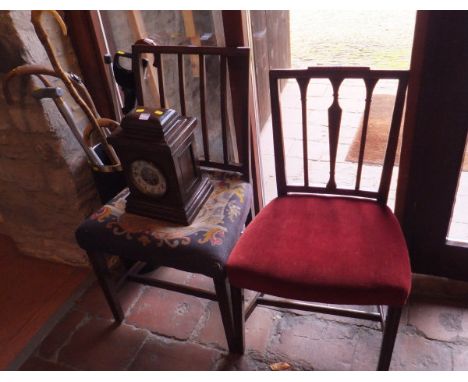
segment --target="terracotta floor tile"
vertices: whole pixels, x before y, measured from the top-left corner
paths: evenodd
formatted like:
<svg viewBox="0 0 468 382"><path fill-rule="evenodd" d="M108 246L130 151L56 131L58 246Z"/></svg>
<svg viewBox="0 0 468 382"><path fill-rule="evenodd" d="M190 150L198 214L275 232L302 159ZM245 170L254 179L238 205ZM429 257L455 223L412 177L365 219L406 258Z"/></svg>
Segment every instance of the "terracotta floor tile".
<svg viewBox="0 0 468 382"><path fill-rule="evenodd" d="M124 324L117 326L110 320L95 319L93 318L75 332L68 344L61 349L58 358L58 362L68 365L79 370L124 370L130 365L143 343L149 332Z"/></svg>
<svg viewBox="0 0 468 382"><path fill-rule="evenodd" d="M188 371L196 371L194 370L205 371L212 370L216 362L220 357L220 353L214 349L206 348L196 344L190 343L165 342L151 337L144 345L138 354L129 370L153 370Z"/></svg>
<svg viewBox="0 0 468 382"><path fill-rule="evenodd" d="M222 348L227 350L227 341L225 335L224 329L221 318L219 307L217 302L210 302L207 309L206 314L206 318L201 329L196 337L196 341L204 344Z"/></svg>
<svg viewBox="0 0 468 382"><path fill-rule="evenodd" d="M160 267L154 271L147 274L145 276L153 277L162 280L174 282L174 283L185 284L189 281L193 274L186 272L182 271L172 268L164 267Z"/></svg>
<svg viewBox="0 0 468 382"><path fill-rule="evenodd" d="M40 345L39 350L39 355L43 358L47 359L52 358L60 347L66 342L76 329L79 324L84 320L86 316L83 312L72 310L57 324L49 335L44 339Z"/></svg>
<svg viewBox="0 0 468 382"><path fill-rule="evenodd" d="M20 370L23 371L74 371L71 368L52 362L47 361L37 357L31 357L21 366Z"/></svg>
<svg viewBox="0 0 468 382"><path fill-rule="evenodd" d="M137 327L147 329L154 333L176 338L182 340L188 339L192 333L203 314L206 306L207 301L190 296L174 292L167 291L156 288L147 288L135 304L131 312L126 319L126 322Z"/></svg>
<svg viewBox="0 0 468 382"><path fill-rule="evenodd" d="M96 281L92 286L78 301L76 305L76 309L90 314L91 315L97 317L109 319L113 319L113 316L102 290ZM132 283L127 283L118 293L118 297L125 315L129 314L129 310L141 293L144 287L140 284Z"/></svg>
<svg viewBox="0 0 468 382"><path fill-rule="evenodd" d="M257 307L247 321L245 327L245 339L247 351L253 351L263 355L266 352L277 325L281 319L281 314L277 311L260 307Z"/></svg>

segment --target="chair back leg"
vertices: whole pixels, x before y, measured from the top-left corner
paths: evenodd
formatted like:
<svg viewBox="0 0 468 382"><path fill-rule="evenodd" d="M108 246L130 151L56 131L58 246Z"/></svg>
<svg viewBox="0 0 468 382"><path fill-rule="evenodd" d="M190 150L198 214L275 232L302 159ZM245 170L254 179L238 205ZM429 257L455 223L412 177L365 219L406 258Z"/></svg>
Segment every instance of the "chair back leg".
<svg viewBox="0 0 468 382"><path fill-rule="evenodd" d="M389 370L390 365L395 342L400 320L402 309L401 307L388 307L387 317L386 318L381 349L378 366L377 370L381 371L385 370Z"/></svg>

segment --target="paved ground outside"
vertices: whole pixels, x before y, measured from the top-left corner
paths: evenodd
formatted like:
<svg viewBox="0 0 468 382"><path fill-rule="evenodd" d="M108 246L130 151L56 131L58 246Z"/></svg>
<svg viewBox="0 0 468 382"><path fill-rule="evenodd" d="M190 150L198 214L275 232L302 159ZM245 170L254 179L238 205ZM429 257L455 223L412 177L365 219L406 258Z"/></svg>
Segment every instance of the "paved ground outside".
<svg viewBox="0 0 468 382"><path fill-rule="evenodd" d="M290 30L292 67L301 69L314 65L342 65L369 66L375 69L409 69L416 14L416 10L391 10L387 9L373 10L366 9L328 10L313 9L315 10L290 10Z"/></svg>

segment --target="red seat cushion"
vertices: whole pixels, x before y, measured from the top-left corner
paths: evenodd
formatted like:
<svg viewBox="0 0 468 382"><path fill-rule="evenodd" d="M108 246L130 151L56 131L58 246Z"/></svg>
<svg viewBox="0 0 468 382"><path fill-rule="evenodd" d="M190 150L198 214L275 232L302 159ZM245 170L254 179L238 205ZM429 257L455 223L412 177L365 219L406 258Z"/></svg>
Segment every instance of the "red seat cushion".
<svg viewBox="0 0 468 382"><path fill-rule="evenodd" d="M407 248L399 223L389 208L380 206L375 201L337 197L301 195L280 197L274 200L261 211L246 229L228 259L227 270L230 281L235 286L287 298L335 304L356 304L360 305L375 304L400 306L404 304L408 296L411 284L411 273Z"/></svg>

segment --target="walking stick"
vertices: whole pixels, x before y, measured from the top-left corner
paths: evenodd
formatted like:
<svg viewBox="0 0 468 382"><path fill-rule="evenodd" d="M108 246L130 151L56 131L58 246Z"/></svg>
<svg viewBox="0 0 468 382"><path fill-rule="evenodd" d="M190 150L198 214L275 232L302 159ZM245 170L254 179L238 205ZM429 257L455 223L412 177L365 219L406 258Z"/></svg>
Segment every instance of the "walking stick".
<svg viewBox="0 0 468 382"><path fill-rule="evenodd" d="M45 79L44 75L61 79L59 75L52 69L44 65L32 64L26 64L17 67L10 71L6 76L3 82L3 90L7 103L11 104L13 101L9 87L10 82L15 76L36 75L46 87L51 87L50 82ZM100 118L99 114L91 97L80 77L73 73L67 73L68 77L77 85L77 90L93 113L96 118Z"/></svg>
<svg viewBox="0 0 468 382"><path fill-rule="evenodd" d="M72 112L62 97L63 91L61 88L53 87L45 76L50 76L61 79L51 68L42 65L32 64L25 64L10 71L6 76L3 82L3 92L8 105L14 102L10 89L10 84L13 78L18 76L33 75L37 76L41 81L45 87L33 91L32 96L37 99L51 98L54 102L67 123L78 142L82 147L88 159L94 170L101 172L112 172L120 169L120 164L104 165L102 161L91 146L90 137L94 129L92 124L88 124L83 132L83 137L73 119ZM78 87L78 91L83 97L95 116L97 122L101 127L105 127L112 131L119 126L119 122L106 118L100 118L93 101L86 88L79 77L72 73L68 73L70 79L74 81Z"/></svg>
<svg viewBox="0 0 468 382"><path fill-rule="evenodd" d="M67 35L67 29L60 15L55 11L35 11L34 9L31 13L31 21L38 37L45 49L53 67L56 73L63 82L74 99L85 113L94 128L97 132L101 143L105 151L112 163L120 167L120 161L111 145L109 145L106 139L106 135L104 129L99 124L92 111L77 91L74 84L63 69L57 59L47 34L41 23L41 19L44 12L48 12L52 14L55 19L58 23L64 35Z"/></svg>

